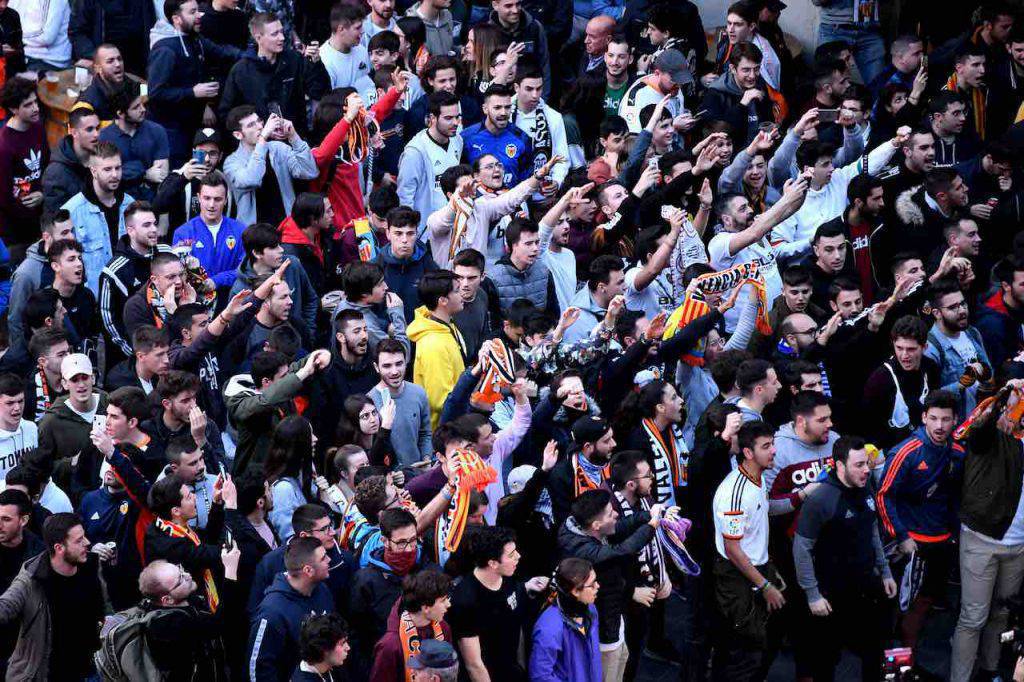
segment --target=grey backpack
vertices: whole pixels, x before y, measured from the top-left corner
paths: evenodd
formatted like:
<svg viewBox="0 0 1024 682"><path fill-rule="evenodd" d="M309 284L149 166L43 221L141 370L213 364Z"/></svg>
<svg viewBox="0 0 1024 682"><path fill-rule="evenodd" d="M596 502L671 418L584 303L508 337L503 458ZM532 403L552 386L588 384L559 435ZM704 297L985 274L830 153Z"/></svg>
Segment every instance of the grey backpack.
<svg viewBox="0 0 1024 682"><path fill-rule="evenodd" d="M157 619L168 615L168 611L160 609L148 611L137 606L120 612L108 618L102 629L100 648L93 656L99 674L104 682L162 682L168 678L168 673L159 670L152 658L147 641L147 629Z"/></svg>

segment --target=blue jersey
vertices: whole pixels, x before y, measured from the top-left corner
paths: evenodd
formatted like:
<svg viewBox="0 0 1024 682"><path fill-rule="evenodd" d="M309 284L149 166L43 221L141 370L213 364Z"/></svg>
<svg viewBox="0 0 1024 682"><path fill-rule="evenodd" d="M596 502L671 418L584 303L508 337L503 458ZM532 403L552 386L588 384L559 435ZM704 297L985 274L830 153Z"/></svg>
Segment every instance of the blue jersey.
<svg viewBox="0 0 1024 682"><path fill-rule="evenodd" d="M490 133L481 122L463 130L462 135L464 142L464 154L470 165L486 153L494 156L504 164L504 187L510 188L530 177L534 170L532 142L527 134L516 126L511 124L497 136Z"/></svg>

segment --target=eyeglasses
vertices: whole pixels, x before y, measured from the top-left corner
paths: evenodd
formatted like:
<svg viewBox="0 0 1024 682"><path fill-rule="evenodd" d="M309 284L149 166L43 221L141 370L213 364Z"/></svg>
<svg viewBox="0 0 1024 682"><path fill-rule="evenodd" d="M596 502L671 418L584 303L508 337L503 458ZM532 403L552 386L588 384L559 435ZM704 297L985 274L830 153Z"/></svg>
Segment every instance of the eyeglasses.
<svg viewBox="0 0 1024 682"><path fill-rule="evenodd" d="M587 589L596 589L599 587L599 583L595 579L595 581L582 585L580 589L586 590Z"/></svg>
<svg viewBox="0 0 1024 682"><path fill-rule="evenodd" d="M944 306L940 309L952 311L963 309L966 309L968 306L966 301L959 301L959 302L946 306Z"/></svg>
<svg viewBox="0 0 1024 682"><path fill-rule="evenodd" d="M191 577L185 569L180 565L178 565L179 574L178 579L174 586L169 590L167 594L172 593L185 583L186 579Z"/></svg>
<svg viewBox="0 0 1024 682"><path fill-rule="evenodd" d="M362 420L370 420L376 417L379 413L375 409L368 412L360 413L359 417L361 421Z"/></svg>
<svg viewBox="0 0 1024 682"><path fill-rule="evenodd" d="M332 523L328 522L327 524L318 528L312 528L310 532L317 533L330 533L334 532L335 528Z"/></svg>
<svg viewBox="0 0 1024 682"><path fill-rule="evenodd" d="M793 331L794 335L815 335L819 333L820 328L816 326L804 331Z"/></svg>
<svg viewBox="0 0 1024 682"><path fill-rule="evenodd" d="M487 172L499 169L504 170L504 165L500 162L494 162L479 166L481 171Z"/></svg>
<svg viewBox="0 0 1024 682"><path fill-rule="evenodd" d="M634 477L628 480L636 481L641 480L650 480L655 478L654 473L650 473L643 475Z"/></svg>
<svg viewBox="0 0 1024 682"><path fill-rule="evenodd" d="M387 542L391 545L399 549L408 549L416 546L418 542L418 538L413 538L405 540L392 540L386 538Z"/></svg>

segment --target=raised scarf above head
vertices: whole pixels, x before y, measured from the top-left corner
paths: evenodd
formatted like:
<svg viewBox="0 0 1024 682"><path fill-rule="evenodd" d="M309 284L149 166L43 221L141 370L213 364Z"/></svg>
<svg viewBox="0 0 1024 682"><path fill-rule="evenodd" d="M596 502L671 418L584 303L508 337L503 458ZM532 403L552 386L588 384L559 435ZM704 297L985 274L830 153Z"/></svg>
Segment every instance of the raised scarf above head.
<svg viewBox="0 0 1024 682"><path fill-rule="evenodd" d="M986 136L986 119L987 91L979 87L971 88L969 87L974 130L979 135L980 139L984 140ZM943 89L956 93L959 88L959 82L957 74L953 72L947 81Z"/></svg>
<svg viewBox="0 0 1024 682"><path fill-rule="evenodd" d="M157 517L155 521L156 528L170 537L186 539L198 547L202 543L194 530L187 526L181 526ZM213 575L210 569L203 569L202 574L203 583L205 588L207 602L211 613L216 613L219 603L219 596Z"/></svg>
<svg viewBox="0 0 1024 682"><path fill-rule="evenodd" d="M696 278L696 284L684 301L672 314L668 320L663 338L667 340L696 319L710 312L711 308L706 301L706 294L723 293L736 287L748 284L754 287L757 295L757 315L756 322L758 331L769 337L772 331L768 316L767 289L757 263L749 261L719 272L707 273ZM705 336L696 344L693 349L682 357L682 361L691 366L703 366L707 340Z"/></svg>
<svg viewBox="0 0 1024 682"><path fill-rule="evenodd" d="M490 341L490 349L485 356L481 376L471 397L471 402L493 406L503 399L503 391L508 391L516 379L516 354L510 351L503 340L495 338Z"/></svg>
<svg viewBox="0 0 1024 682"><path fill-rule="evenodd" d="M952 437L956 440L965 440L976 426L977 421L990 407L997 412L1002 414L1014 425L1013 436L1019 440L1024 440L1024 430L1021 426L1021 420L1024 416L1024 392L1009 386L1005 386L995 394L981 401L962 424L954 432ZM1012 394L1016 395L1017 401L1012 407L1007 407L1007 402Z"/></svg>
<svg viewBox="0 0 1024 682"><path fill-rule="evenodd" d="M497 480L498 474L492 467L483 461L477 453L466 449L457 449L448 459L449 473L449 490L452 496L447 511L436 520L435 529L436 554L439 564L443 566L452 553L457 550L463 537L467 521L471 494L474 490L482 492L489 485Z"/></svg>
<svg viewBox="0 0 1024 682"><path fill-rule="evenodd" d="M402 658L406 682L412 682L412 671L403 663L409 659L420 655L420 637L418 631L408 611L402 611L398 631L403 654ZM432 638L439 641L444 641L444 633L439 621L431 621L430 626L432 630Z"/></svg>

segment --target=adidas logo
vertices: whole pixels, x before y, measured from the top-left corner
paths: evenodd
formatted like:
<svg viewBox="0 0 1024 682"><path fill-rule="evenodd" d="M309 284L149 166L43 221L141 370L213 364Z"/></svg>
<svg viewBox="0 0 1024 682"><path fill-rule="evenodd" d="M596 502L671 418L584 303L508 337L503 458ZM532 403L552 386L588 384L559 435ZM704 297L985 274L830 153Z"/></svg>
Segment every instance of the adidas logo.
<svg viewBox="0 0 1024 682"><path fill-rule="evenodd" d="M916 468L916 470L921 471L927 471L930 469L925 461L921 461Z"/></svg>

